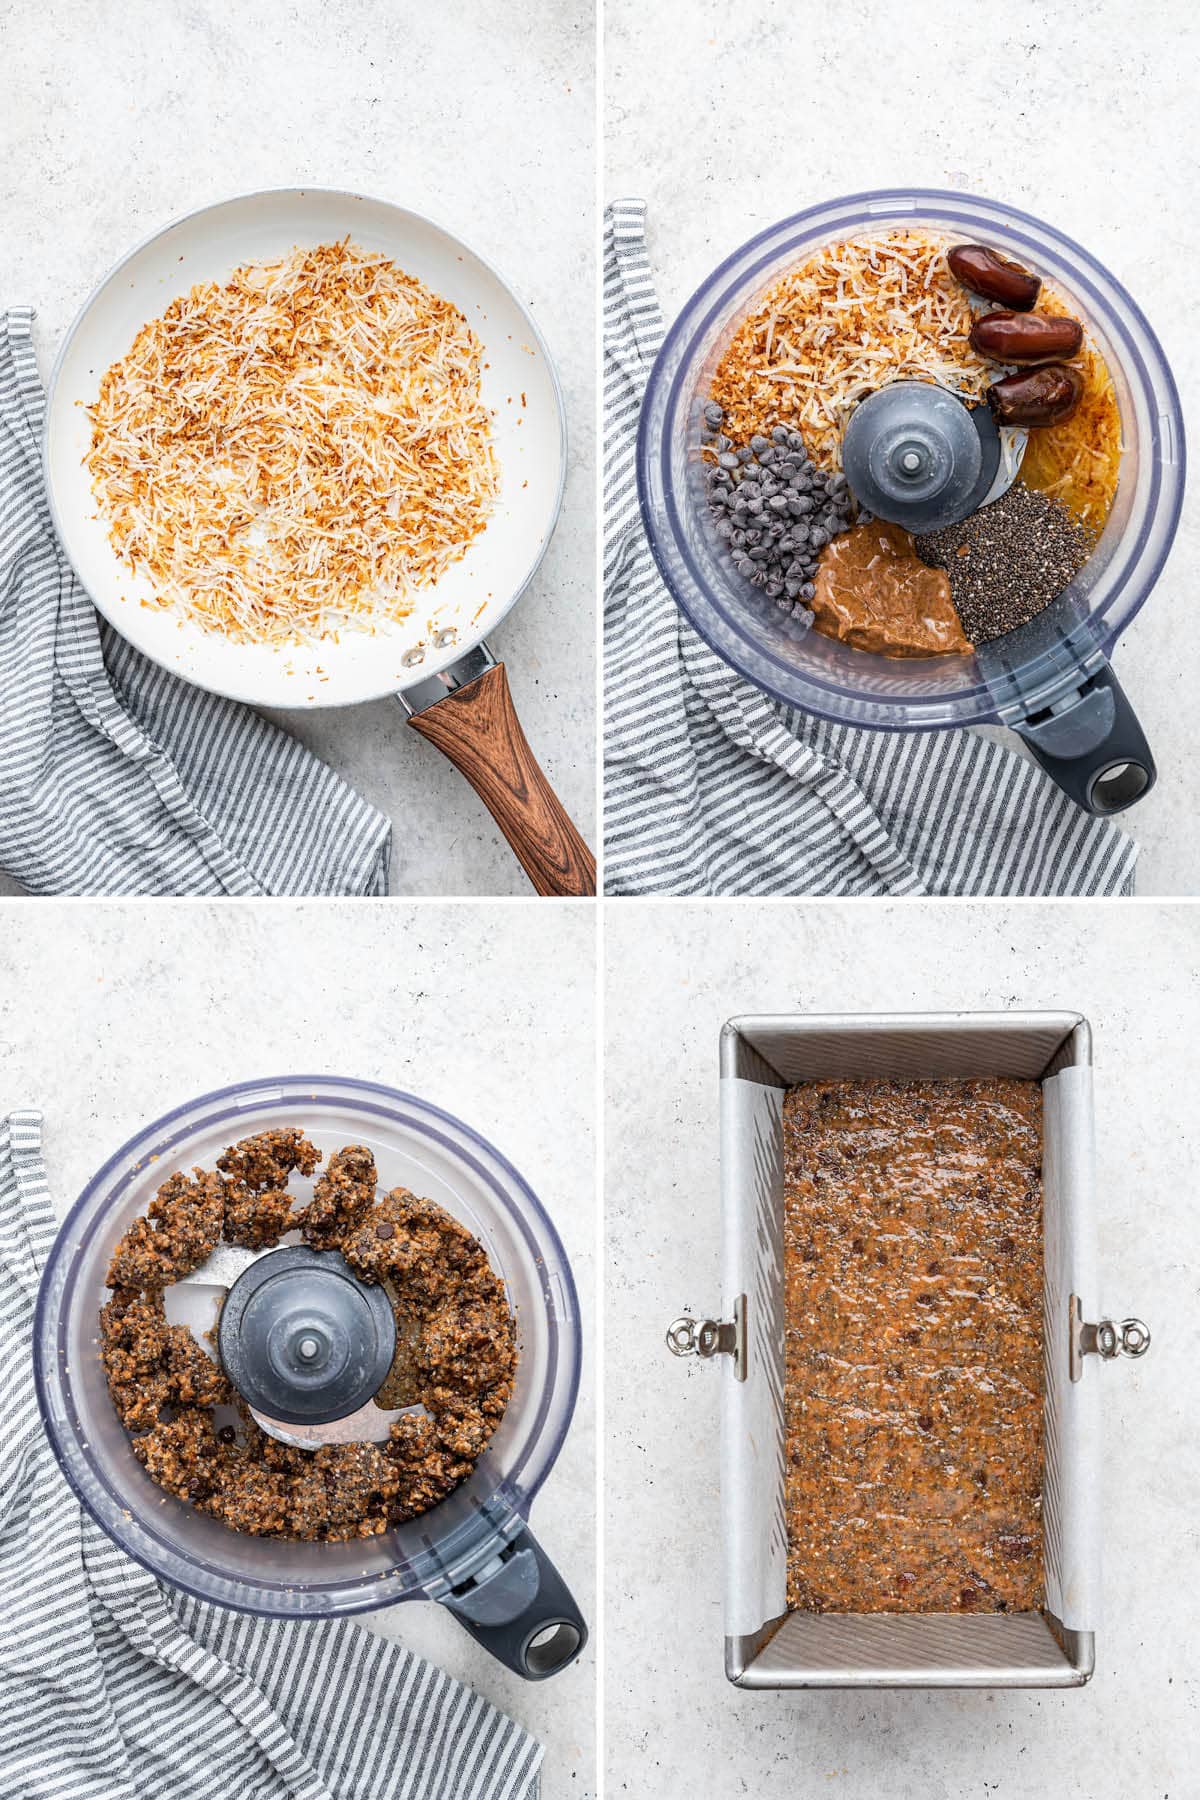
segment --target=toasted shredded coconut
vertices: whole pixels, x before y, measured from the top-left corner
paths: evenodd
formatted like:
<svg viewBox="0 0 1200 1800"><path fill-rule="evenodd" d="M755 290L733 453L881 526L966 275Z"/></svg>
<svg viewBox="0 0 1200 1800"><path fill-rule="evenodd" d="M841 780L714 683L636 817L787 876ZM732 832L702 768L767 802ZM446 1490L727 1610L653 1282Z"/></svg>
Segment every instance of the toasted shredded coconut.
<svg viewBox="0 0 1200 1800"><path fill-rule="evenodd" d="M107 371L90 414L94 432L86 463L117 554L155 586L155 603L236 640L284 643L335 637L347 625L364 630L413 611L416 591L430 587L483 530L500 490L490 414L481 397L482 345L460 311L382 255L366 252L349 241L294 251L280 262L240 266L225 285L200 283L139 332L127 356Z"/></svg>
<svg viewBox="0 0 1200 1800"><path fill-rule="evenodd" d="M711 396L726 412L723 430L738 444L778 423L799 431L814 462L829 470L841 469L841 436L855 405L883 382L901 378L920 379L948 386L969 402L980 401L998 369L977 356L967 342L973 316L968 296L945 265L946 238L900 229L866 240L848 240L825 246L773 284L739 326L715 373Z"/></svg>

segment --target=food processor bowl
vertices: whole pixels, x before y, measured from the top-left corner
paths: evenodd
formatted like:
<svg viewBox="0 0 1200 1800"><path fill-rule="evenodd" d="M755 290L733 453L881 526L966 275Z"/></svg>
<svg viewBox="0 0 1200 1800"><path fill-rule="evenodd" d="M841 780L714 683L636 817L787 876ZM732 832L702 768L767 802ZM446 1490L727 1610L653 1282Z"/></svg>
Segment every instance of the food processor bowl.
<svg viewBox="0 0 1200 1800"><path fill-rule="evenodd" d="M577 1295L562 1244L535 1194L503 1156L463 1122L414 1096L372 1083L326 1076L291 1076L247 1082L202 1096L148 1126L113 1155L88 1184L59 1231L41 1282L35 1323L34 1362L39 1402L50 1443L78 1497L112 1539L158 1577L202 1599L260 1615L319 1618L356 1613L419 1597L442 1602L498 1658L529 1679L542 1679L575 1660L588 1630L565 1584L528 1529L528 1512L562 1445L574 1408L580 1373L581 1337ZM400 1185L435 1200L477 1236L504 1282L516 1320L519 1355L513 1398L474 1472L438 1506L378 1536L345 1543L288 1541L232 1531L156 1486L138 1463L109 1396L99 1348L99 1311L107 1298L106 1269L119 1239L170 1173L197 1165L212 1168L224 1147L248 1134L299 1126L325 1154L353 1142L373 1151L383 1191ZM294 1175L291 1187L303 1199L312 1183ZM213 1289L211 1318L215 1324L219 1291Z"/></svg>
<svg viewBox="0 0 1200 1800"><path fill-rule="evenodd" d="M1121 811L1148 791L1156 774L1148 745L1107 660L1115 641L1143 604L1163 568L1179 520L1185 473L1184 430L1176 386L1158 341L1130 295L1090 254L1050 225L1001 203L950 191L884 190L840 198L809 209L759 234L724 262L688 301L666 338L647 385L640 424L637 463L642 516L659 571L687 619L720 656L774 698L833 722L907 732L1001 722L1020 733L1035 756L1077 803L1098 814ZM1116 502L1093 554L1070 586L1036 619L969 654L897 660L855 649L812 630L735 572L709 522L701 457L702 413L715 369L743 316L776 279L823 244L898 228L929 229L953 240L983 242L1030 268L1059 291L1083 322L1111 372L1122 421L1123 451Z"/></svg>

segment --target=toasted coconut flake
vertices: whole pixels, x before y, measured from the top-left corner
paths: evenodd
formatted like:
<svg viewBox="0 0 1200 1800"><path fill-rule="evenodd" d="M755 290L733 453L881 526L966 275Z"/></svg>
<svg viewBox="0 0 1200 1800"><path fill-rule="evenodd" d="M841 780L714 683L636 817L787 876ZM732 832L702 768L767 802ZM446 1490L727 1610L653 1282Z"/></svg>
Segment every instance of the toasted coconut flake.
<svg viewBox="0 0 1200 1800"><path fill-rule="evenodd" d="M382 256L344 241L237 268L226 284L200 283L139 332L127 356L107 371L90 414L94 433L86 461L112 543L125 563L154 583L156 603L235 640L283 643L335 638L340 627L367 629L412 613L416 591L432 586L483 530L500 491L491 417L481 395L482 345L459 310Z"/></svg>
<svg viewBox="0 0 1200 1800"><path fill-rule="evenodd" d="M778 423L799 431L813 460L829 471L841 468L841 435L855 406L876 386L901 376L943 384L970 402L979 401L997 371L972 351L966 341L973 319L969 298L945 265L946 239L921 232L904 230L824 246L772 285L738 327L716 371L711 395L726 412L725 431L739 444Z"/></svg>

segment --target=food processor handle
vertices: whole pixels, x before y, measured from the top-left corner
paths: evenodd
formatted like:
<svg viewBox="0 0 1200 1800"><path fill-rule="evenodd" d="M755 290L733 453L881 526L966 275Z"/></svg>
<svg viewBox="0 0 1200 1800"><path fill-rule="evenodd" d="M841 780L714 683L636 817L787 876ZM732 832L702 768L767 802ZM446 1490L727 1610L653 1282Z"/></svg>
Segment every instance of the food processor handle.
<svg viewBox="0 0 1200 1800"><path fill-rule="evenodd" d="M473 1637L504 1665L527 1680L542 1680L562 1671L579 1656L588 1639L588 1627L561 1575L527 1527L466 1588L455 1591L442 1602Z"/></svg>
<svg viewBox="0 0 1200 1800"><path fill-rule="evenodd" d="M1012 724L1041 766L1068 796L1090 814L1109 815L1121 812L1145 796L1154 785L1157 773L1154 759L1138 719L1109 664L1105 662L1074 693L1052 707Z"/></svg>

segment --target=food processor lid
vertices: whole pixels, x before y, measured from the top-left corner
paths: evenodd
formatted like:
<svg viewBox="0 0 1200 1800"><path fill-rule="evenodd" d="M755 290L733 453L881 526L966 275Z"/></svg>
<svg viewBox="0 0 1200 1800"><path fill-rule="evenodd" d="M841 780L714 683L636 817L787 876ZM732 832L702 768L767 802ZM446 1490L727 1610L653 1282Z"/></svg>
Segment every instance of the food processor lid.
<svg viewBox="0 0 1200 1800"><path fill-rule="evenodd" d="M851 416L844 435L842 453L845 478L862 508L915 534L940 529L970 516L991 494L1001 462L1000 431L987 405L969 409L951 390L926 382L905 379L888 383L862 401Z"/></svg>
<svg viewBox="0 0 1200 1800"><path fill-rule="evenodd" d="M380 1389L391 1367L396 1345L396 1322L386 1290L360 1282L337 1251L315 1251L297 1244L257 1257L231 1285L218 1324L217 1345L223 1369L249 1407L272 1418L295 1424L320 1424L347 1417L366 1405Z"/></svg>

